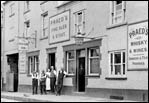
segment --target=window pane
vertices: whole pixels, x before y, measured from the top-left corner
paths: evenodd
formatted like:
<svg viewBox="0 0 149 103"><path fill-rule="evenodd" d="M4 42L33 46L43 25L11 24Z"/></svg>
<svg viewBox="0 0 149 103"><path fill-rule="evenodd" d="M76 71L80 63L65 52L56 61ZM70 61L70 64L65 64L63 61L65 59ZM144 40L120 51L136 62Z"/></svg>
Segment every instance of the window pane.
<svg viewBox="0 0 149 103"><path fill-rule="evenodd" d="M113 74L113 65L111 65L111 74Z"/></svg>
<svg viewBox="0 0 149 103"><path fill-rule="evenodd" d="M123 63L125 63L125 52L123 52Z"/></svg>
<svg viewBox="0 0 149 103"><path fill-rule="evenodd" d="M120 75L121 73L121 65L115 65L115 75Z"/></svg>
<svg viewBox="0 0 149 103"><path fill-rule="evenodd" d="M74 51L69 51L68 54L68 59L74 59Z"/></svg>
<svg viewBox="0 0 149 103"><path fill-rule="evenodd" d="M91 54L91 57L98 56L99 56L99 49L95 48L96 49L92 49L90 50Z"/></svg>
<svg viewBox="0 0 149 103"><path fill-rule="evenodd" d="M123 64L123 74L125 74L125 64Z"/></svg>
<svg viewBox="0 0 149 103"><path fill-rule="evenodd" d="M79 53L79 57L85 57L85 50L80 50Z"/></svg>
<svg viewBox="0 0 149 103"><path fill-rule="evenodd" d="M82 23L82 12L78 13L78 22L79 24Z"/></svg>
<svg viewBox="0 0 149 103"><path fill-rule="evenodd" d="M68 63L68 74L74 74L75 72L74 64L74 60L69 60Z"/></svg>
<svg viewBox="0 0 149 103"><path fill-rule="evenodd" d="M116 3L117 5L122 3L122 1L116 1Z"/></svg>
<svg viewBox="0 0 149 103"><path fill-rule="evenodd" d="M121 54L120 53L118 54L114 54L114 63L121 63Z"/></svg>
<svg viewBox="0 0 149 103"><path fill-rule="evenodd" d="M111 53L111 58L110 56L111 60L111 64L113 64L113 53Z"/></svg>
<svg viewBox="0 0 149 103"><path fill-rule="evenodd" d="M97 58L93 58L95 59L90 59L90 73L98 73L99 65L99 59Z"/></svg>
<svg viewBox="0 0 149 103"><path fill-rule="evenodd" d="M38 73L39 71L39 63L36 63L36 69Z"/></svg>

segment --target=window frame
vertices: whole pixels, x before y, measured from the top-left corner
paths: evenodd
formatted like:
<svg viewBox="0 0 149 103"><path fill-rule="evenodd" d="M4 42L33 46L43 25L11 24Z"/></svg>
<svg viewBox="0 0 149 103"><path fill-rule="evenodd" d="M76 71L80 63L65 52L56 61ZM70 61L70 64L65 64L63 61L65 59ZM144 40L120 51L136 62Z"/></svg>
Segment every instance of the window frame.
<svg viewBox="0 0 149 103"><path fill-rule="evenodd" d="M85 31L85 10L81 10L79 11L78 11L74 13L74 16L75 20L74 18L75 24L74 26L75 30L74 28L75 32L76 36L77 35L79 31L78 30L78 26L80 25L83 26L79 28L82 28L82 32L80 29L80 32L83 34ZM78 14L81 13L82 13L82 21L79 25L78 21Z"/></svg>
<svg viewBox="0 0 149 103"><path fill-rule="evenodd" d="M117 5L116 2L118 1L109 1L112 3L110 4L111 6L110 10L111 8L110 16L111 14L110 20L111 18L111 23L109 24L113 25L120 24L124 22L125 22L125 15L126 17L125 12L126 6L125 8L126 4L126 1L122 1L121 3ZM119 10L117 11L116 9L117 6L120 6L121 4L121 10ZM114 19L121 17L121 20L116 22L116 20ZM117 12L118 12L122 12L120 14L116 15Z"/></svg>
<svg viewBox="0 0 149 103"><path fill-rule="evenodd" d="M12 3L9 7L9 15L11 18L14 14L15 16L15 3Z"/></svg>
<svg viewBox="0 0 149 103"><path fill-rule="evenodd" d="M39 74L39 55L34 55L32 56L28 56L28 70L27 74L30 75L31 75L34 70L38 72ZM37 59L38 57L38 61L37 63ZM31 60L32 58L32 62ZM38 66L37 67L37 65L38 65Z"/></svg>
<svg viewBox="0 0 149 103"><path fill-rule="evenodd" d="M30 12L30 1L24 1L24 13L28 12L29 10Z"/></svg>
<svg viewBox="0 0 149 103"><path fill-rule="evenodd" d="M113 51L109 52L109 77L113 77L117 78L126 77L126 62L127 64L126 59L126 50L122 50L120 51ZM120 67L121 73L120 75L116 75L115 72L115 65L120 65L121 69ZM121 56L120 55L121 59L121 62L119 63L114 63L115 59L115 54L120 54ZM123 62L124 55L123 54L123 53L125 54L125 60L124 58L125 62ZM111 65L113 69L113 73L111 73ZM113 61L111 64L111 53L112 55L112 61ZM123 65L125 65L125 67L123 70ZM123 74L124 70L125 68L125 74Z"/></svg>
<svg viewBox="0 0 149 103"><path fill-rule="evenodd" d="M24 35L27 36L25 37L30 36L29 33L30 28L31 24L30 25L30 20L28 20L24 22ZM28 25L29 25L29 26L28 27Z"/></svg>
<svg viewBox="0 0 149 103"><path fill-rule="evenodd" d="M98 61L99 65L98 70L99 68L100 70L100 65L99 61L100 63L99 56L100 54L99 47L90 47L92 48L88 48L88 74L91 76L98 76L99 75L99 69L98 72L96 73L91 73L90 62L91 59L98 59L99 63ZM91 50L94 49L98 49L99 54L98 55L98 56L91 57Z"/></svg>
<svg viewBox="0 0 149 103"><path fill-rule="evenodd" d="M75 75L75 71L74 74L73 73L69 73L69 70L68 65L69 61L73 61L75 66L75 55L74 53L74 58L73 59L69 59L69 52L71 51L75 53L75 51L73 50L68 50L70 51L66 51L66 70L68 75L72 75L72 76Z"/></svg>
<svg viewBox="0 0 149 103"><path fill-rule="evenodd" d="M47 37L48 36L48 12L45 13L42 15L42 38ZM45 24L45 21L47 21L47 24ZM47 35L45 31L47 30ZM46 27L45 25L47 25ZM47 19L47 20L46 20Z"/></svg>

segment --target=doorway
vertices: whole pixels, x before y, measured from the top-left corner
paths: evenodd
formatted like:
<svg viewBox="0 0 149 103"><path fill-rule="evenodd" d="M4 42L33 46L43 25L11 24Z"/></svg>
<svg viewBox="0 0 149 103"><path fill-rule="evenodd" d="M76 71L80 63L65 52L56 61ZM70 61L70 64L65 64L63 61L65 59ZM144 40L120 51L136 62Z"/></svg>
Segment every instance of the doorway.
<svg viewBox="0 0 149 103"><path fill-rule="evenodd" d="M9 73L13 73L13 78L10 79L13 79L14 83L13 81L13 84L9 85L12 86L13 90L11 91L17 92L18 90L18 52L17 54L7 55L7 61L9 66L10 64L10 68Z"/></svg>
<svg viewBox="0 0 149 103"><path fill-rule="evenodd" d="M85 50L78 50L77 53L77 76L76 74L77 78L77 91L80 92L85 92Z"/></svg>
<svg viewBox="0 0 149 103"><path fill-rule="evenodd" d="M55 53L50 53L49 56L49 63L48 68L51 68L51 66L54 66L55 69Z"/></svg>

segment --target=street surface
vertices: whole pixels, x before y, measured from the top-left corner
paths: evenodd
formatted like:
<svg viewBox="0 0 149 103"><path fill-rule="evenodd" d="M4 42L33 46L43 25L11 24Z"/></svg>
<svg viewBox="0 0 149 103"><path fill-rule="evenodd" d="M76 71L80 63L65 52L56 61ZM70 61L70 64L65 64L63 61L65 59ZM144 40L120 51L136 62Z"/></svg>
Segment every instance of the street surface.
<svg viewBox="0 0 149 103"><path fill-rule="evenodd" d="M20 102L22 101L18 101L10 99L1 98L1 102Z"/></svg>

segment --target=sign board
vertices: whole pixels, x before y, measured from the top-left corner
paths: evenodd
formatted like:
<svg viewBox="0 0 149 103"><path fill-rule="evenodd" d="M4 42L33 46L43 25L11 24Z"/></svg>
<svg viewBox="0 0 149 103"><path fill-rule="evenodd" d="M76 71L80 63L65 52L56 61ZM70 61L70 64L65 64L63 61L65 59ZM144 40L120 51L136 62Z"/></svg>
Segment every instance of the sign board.
<svg viewBox="0 0 149 103"><path fill-rule="evenodd" d="M19 73L25 73L26 67L26 51L20 51L19 54Z"/></svg>
<svg viewBox="0 0 149 103"><path fill-rule="evenodd" d="M19 38L18 47L18 49L19 51L24 50L28 50L28 40L24 38Z"/></svg>
<svg viewBox="0 0 149 103"><path fill-rule="evenodd" d="M148 22L144 22L137 24L129 25L128 30L128 69L144 69L148 68Z"/></svg>
<svg viewBox="0 0 149 103"><path fill-rule="evenodd" d="M70 33L69 35L70 25L70 11L68 11L70 10L66 11L55 16L50 17L49 24L50 22L49 31L49 42L50 44L53 43L64 41L69 40L69 37Z"/></svg>

